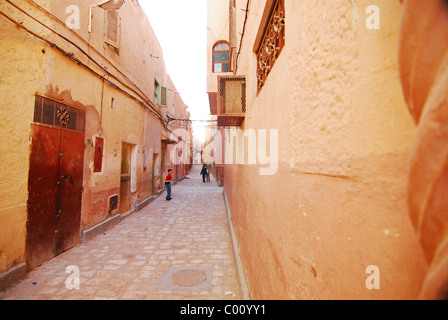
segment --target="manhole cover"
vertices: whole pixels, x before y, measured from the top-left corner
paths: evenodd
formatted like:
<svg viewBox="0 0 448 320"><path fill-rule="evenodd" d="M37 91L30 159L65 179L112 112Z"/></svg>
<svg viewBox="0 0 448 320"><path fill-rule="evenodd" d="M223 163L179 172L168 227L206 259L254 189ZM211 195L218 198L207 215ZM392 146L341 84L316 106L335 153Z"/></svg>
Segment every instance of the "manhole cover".
<svg viewBox="0 0 448 320"><path fill-rule="evenodd" d="M212 289L213 268L209 267L185 267L179 267L167 268L160 277L157 282L157 289L164 291L189 292L208 291Z"/></svg>
<svg viewBox="0 0 448 320"><path fill-rule="evenodd" d="M194 287L206 281L207 279L206 271L202 270L186 269L188 270L181 270L177 272L173 275L171 279L173 283L183 287Z"/></svg>

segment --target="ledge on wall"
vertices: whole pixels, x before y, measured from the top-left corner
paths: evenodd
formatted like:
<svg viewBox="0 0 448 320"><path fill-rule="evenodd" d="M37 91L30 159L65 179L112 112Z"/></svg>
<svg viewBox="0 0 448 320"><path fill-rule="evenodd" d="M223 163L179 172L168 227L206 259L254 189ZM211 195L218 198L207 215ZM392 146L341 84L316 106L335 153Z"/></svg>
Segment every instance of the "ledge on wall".
<svg viewBox="0 0 448 320"><path fill-rule="evenodd" d="M121 216L122 215L118 214L114 216L109 218L101 223L89 229L82 232L81 241L81 243L83 243L106 231L116 225L121 221Z"/></svg>
<svg viewBox="0 0 448 320"><path fill-rule="evenodd" d="M22 263L2 273L0 273L0 291L3 291L13 286L20 281L25 278L27 274L27 270L26 263Z"/></svg>

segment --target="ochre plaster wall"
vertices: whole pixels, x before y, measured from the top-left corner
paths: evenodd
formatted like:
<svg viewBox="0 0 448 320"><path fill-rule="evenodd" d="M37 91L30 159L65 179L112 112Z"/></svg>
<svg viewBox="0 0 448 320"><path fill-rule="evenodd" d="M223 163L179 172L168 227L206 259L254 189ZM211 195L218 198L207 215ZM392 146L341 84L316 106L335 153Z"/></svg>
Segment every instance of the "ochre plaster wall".
<svg viewBox="0 0 448 320"><path fill-rule="evenodd" d="M2 166L0 173L0 224L1 228L0 237L0 273L16 265L25 261L25 244L28 194L27 193L30 144L30 124L33 120L34 97L35 89L42 81L45 75L41 71L45 64L45 60L41 51L44 47L40 41L16 28L11 27L11 23L2 17L0 21L0 30L9 30L10 32L0 32L0 58L2 62L0 82L0 96L2 100L0 107L0 162ZM0 3L0 11L11 14L12 10L7 10L4 5ZM27 43L27 51L22 50L22 43ZM23 73L23 77L16 77L18 72Z"/></svg>
<svg viewBox="0 0 448 320"><path fill-rule="evenodd" d="M130 1L120 10L121 24L120 50L118 54L104 43L104 11L95 7L92 22L92 34L87 33L89 4L85 1L35 1L43 10L25 0L14 0L16 5L61 35L57 35L31 19L8 3L0 2L0 11L8 17L0 16L0 56L2 63L0 74L0 95L2 99L0 118L1 131L0 162L4 170L0 170L0 273L26 260L25 254L28 189L28 180L31 125L33 121L35 95L38 94L84 110L86 114L82 207L81 211L82 231L91 228L109 217L108 205L110 196L120 194L120 179L122 142L133 145L133 182L130 199L131 209L136 201L145 199L153 194L152 181L152 170L153 154L161 154L161 134L164 130L160 119L147 111L136 99L153 105L154 111L163 117L167 109L154 105L154 80L170 89L169 101L176 116L186 116L186 107L181 98L175 96L176 88L168 76L161 47L142 9ZM80 12L80 30L70 30L64 25L67 17L66 8L71 5L79 6ZM103 164L101 173L94 173L94 145L96 136L104 139ZM7 17L20 22L22 26L54 43L66 52L68 56L9 21ZM102 80L101 76L115 83L115 87ZM78 64L73 58L86 65Z"/></svg>

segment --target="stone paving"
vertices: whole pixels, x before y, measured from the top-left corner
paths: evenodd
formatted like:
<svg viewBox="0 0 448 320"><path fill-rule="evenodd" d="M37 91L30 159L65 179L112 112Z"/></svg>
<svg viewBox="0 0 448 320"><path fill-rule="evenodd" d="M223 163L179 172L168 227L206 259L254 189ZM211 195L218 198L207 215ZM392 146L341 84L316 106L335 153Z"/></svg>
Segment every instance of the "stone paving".
<svg viewBox="0 0 448 320"><path fill-rule="evenodd" d="M129 216L113 228L89 241L79 245L31 271L24 280L12 288L0 293L0 300L102 300L106 299L127 300L243 300L245 295L238 277L238 272L223 192L214 179L210 182L204 184L199 175L199 167L194 167L188 178L173 186L172 201L165 201L165 192L141 211ZM76 288L76 276L79 270L79 289Z"/></svg>

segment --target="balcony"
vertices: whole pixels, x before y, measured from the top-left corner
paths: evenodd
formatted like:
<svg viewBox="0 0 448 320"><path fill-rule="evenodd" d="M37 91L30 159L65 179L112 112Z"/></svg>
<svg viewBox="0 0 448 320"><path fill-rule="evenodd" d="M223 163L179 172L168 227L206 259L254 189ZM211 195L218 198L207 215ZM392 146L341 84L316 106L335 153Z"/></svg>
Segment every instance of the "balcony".
<svg viewBox="0 0 448 320"><path fill-rule="evenodd" d="M225 127L240 127L245 118L246 108L246 78L243 76L218 76L218 98L217 96L218 103L218 126Z"/></svg>

